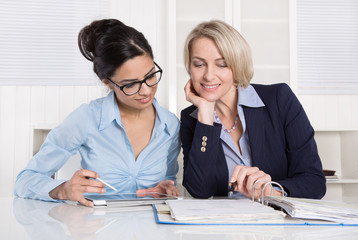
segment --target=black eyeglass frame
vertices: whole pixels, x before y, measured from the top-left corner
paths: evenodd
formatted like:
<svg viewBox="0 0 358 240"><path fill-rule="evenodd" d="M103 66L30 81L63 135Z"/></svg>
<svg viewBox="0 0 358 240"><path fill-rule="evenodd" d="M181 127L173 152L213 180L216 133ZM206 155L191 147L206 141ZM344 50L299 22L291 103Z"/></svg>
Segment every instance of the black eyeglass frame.
<svg viewBox="0 0 358 240"><path fill-rule="evenodd" d="M145 83L148 87L152 87L159 83L161 79L163 71L158 64L154 61L153 61L155 65L158 69L158 70L150 74L142 80L132 82L128 84L122 85L124 86L119 86L118 84L113 81L108 77L106 79L122 91L125 95L130 96L135 94L139 92L141 88L143 83ZM141 84L140 85L138 89L139 90L133 93L129 94L128 94L123 90L126 86L131 84L135 84L137 83ZM158 81L154 84L150 85L146 82L149 78L158 73L159 71L160 75L160 76Z"/></svg>

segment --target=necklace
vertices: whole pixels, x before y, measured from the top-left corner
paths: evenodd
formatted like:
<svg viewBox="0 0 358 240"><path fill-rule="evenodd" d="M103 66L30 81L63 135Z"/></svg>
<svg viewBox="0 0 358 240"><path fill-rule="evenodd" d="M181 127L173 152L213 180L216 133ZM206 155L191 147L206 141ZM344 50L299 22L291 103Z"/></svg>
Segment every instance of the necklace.
<svg viewBox="0 0 358 240"><path fill-rule="evenodd" d="M222 126L223 131L227 132L228 133L232 132L235 129L238 122L239 117L238 114L237 114L233 125L231 129L226 129L224 125L221 121L217 115L216 111L214 109L214 116L217 122L223 125Z"/></svg>

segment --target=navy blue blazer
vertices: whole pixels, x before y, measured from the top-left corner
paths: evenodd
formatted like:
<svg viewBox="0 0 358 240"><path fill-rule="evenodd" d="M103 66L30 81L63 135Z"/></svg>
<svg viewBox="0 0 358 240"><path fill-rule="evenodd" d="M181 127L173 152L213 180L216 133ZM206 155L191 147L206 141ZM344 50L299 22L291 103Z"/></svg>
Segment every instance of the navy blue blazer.
<svg viewBox="0 0 358 240"><path fill-rule="evenodd" d="M272 180L282 184L289 197L299 197L319 199L323 197L326 191L326 182L314 137L314 131L300 103L287 84L262 85L252 84L265 106L257 108L243 107L252 158L252 164L271 176ZM227 196L229 175L223 149L220 140L221 124L216 123L212 126L201 123L189 115L197 108L193 105L181 111L181 125L180 134L184 157L184 168L183 185L194 198L207 198L213 196ZM203 137L206 142L206 150L201 152Z"/></svg>

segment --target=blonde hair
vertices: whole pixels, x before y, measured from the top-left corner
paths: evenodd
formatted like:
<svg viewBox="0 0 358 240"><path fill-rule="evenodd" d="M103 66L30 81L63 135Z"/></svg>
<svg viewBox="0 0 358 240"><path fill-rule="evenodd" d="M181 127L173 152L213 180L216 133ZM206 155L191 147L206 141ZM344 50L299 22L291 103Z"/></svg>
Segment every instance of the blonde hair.
<svg viewBox="0 0 358 240"><path fill-rule="evenodd" d="M193 42L197 39L204 37L208 38L214 41L216 44L226 63L233 73L234 83L237 86L248 87L253 76L253 67L251 54L251 50L246 41L237 30L228 24L219 20L211 20L213 21L204 22L199 24L191 31L186 40L184 50L184 61L187 72L190 74L191 53Z"/></svg>

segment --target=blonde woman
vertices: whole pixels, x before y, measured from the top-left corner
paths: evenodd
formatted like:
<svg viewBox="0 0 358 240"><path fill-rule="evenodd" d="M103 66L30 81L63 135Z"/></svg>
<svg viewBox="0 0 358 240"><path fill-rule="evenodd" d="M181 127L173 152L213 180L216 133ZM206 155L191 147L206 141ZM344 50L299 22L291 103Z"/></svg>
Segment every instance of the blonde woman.
<svg viewBox="0 0 358 240"><path fill-rule="evenodd" d="M185 65L190 77L185 87L186 100L194 104L181 112L181 128L180 133L184 157L184 171L183 184L192 196L199 198L204 198L227 195L231 186L235 183L234 190L247 197L251 197L254 189L254 197L259 198L265 181L276 181L284 187L284 193L278 188L266 187L264 193L265 197L270 194L277 195L285 194L292 197L322 198L326 192L325 180L314 137L314 131L301 105L296 97L286 84L263 85L249 84L253 74L253 69L250 49L244 38L231 26L223 22L215 20L202 23L193 29L187 38L184 51Z"/></svg>

